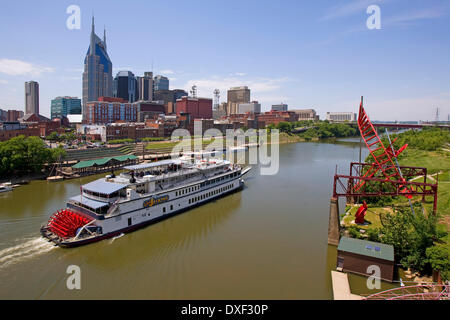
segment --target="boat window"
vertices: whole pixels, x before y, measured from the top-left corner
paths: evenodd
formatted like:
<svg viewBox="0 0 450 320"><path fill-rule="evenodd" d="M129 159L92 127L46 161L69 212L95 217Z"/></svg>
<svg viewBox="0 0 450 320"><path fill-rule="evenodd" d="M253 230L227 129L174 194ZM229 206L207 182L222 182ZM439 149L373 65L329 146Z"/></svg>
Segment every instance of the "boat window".
<svg viewBox="0 0 450 320"><path fill-rule="evenodd" d="M163 207L163 213L167 212L166 211L166 207Z"/></svg>

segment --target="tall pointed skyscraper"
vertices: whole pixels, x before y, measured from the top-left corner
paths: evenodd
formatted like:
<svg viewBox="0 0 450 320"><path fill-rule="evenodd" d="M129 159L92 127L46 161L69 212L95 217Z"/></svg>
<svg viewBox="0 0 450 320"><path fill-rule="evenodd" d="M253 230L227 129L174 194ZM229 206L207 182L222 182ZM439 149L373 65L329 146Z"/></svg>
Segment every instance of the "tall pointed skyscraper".
<svg viewBox="0 0 450 320"><path fill-rule="evenodd" d="M95 101L102 96L112 97L113 93L112 63L107 53L106 38L106 31L104 31L104 37L103 42L95 33L94 16L92 19L92 28L90 38L90 45L84 61L83 84L83 107L85 107L87 102L91 101Z"/></svg>

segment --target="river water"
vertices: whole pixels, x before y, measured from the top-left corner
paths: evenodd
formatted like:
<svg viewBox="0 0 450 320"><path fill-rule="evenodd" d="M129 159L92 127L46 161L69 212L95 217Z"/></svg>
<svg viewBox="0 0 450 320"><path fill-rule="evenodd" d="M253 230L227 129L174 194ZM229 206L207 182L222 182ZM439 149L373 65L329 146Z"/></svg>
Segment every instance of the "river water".
<svg viewBox="0 0 450 320"><path fill-rule="evenodd" d="M39 237L39 227L53 212L64 207L67 198L79 194L80 186L101 176L95 176L53 183L36 181L8 193L0 194L0 298L47 299L304 299L332 299L330 270L334 269L336 261L336 248L327 245L327 233L329 202L332 191L333 176L336 168L342 173L349 169L349 161L358 161L359 146L348 141L344 143L299 143L280 145L280 168L278 174L271 176L261 176L258 164L246 177L246 186L243 190L148 227L120 237L73 249L57 248ZM66 270L69 265L78 265L81 271L81 290L68 290L66 284L68 276ZM357 292L366 292L364 277L350 276L351 286ZM345 205L341 199L341 213Z"/></svg>

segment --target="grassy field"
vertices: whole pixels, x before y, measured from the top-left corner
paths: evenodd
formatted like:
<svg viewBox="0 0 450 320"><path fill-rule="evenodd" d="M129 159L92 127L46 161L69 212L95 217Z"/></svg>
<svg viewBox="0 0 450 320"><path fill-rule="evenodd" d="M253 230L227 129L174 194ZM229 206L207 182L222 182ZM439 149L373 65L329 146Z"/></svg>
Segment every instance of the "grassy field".
<svg viewBox="0 0 450 320"><path fill-rule="evenodd" d="M414 149L407 149L404 154L399 160L400 165L409 166L426 167L428 171L428 175L427 182L434 183L437 178L438 181L438 212L444 215L450 215L450 151L441 150L439 151L426 151ZM423 182L423 179L414 180L414 181ZM426 209L430 209L430 205L428 204Z"/></svg>
<svg viewBox="0 0 450 320"><path fill-rule="evenodd" d="M188 146L190 142L191 144L192 151L194 148L194 141L199 139L193 139L189 142L183 142L185 141L177 142L152 142L147 144L145 148L153 152L167 152L171 150L176 146L180 144ZM202 147L204 147L210 144L216 140L214 139L203 139L202 143Z"/></svg>
<svg viewBox="0 0 450 320"><path fill-rule="evenodd" d="M399 158L400 165L408 166L425 167L428 169L428 174L433 174L442 171L448 174L450 170L450 152L445 150L433 151L427 151L409 148L407 148L401 155Z"/></svg>

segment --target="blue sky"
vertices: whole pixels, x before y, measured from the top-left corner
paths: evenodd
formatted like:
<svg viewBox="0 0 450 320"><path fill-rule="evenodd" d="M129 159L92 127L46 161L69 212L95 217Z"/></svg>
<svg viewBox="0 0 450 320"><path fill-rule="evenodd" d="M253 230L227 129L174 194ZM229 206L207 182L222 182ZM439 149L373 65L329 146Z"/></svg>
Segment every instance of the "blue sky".
<svg viewBox="0 0 450 320"><path fill-rule="evenodd" d="M232 86L248 85L252 91L251 98L261 102L264 110L268 110L271 104L285 102L292 108L315 108L323 119L327 111L357 111L360 96L364 95L368 112L372 119L385 120L433 120L439 106L442 120L447 119L450 109L450 0L320 0L300 1L232 0L222 1L210 0L172 1L168 0L90 1L52 1L48 0L32 1L15 0L2 3L0 14L0 109L24 109L24 81L34 80L40 82L40 103L41 113L48 116L50 112L50 99L62 95L81 96L81 78L84 56L88 48L92 13L95 17L97 35L102 36L106 24L108 49L115 73L120 70L130 70L139 76L152 68L155 73L168 76L171 80L171 88L189 89L195 83L201 96L212 97L213 88L221 89L221 102L226 100L226 90ZM381 11L381 30L369 30L366 26L367 6L377 4ZM66 28L67 8L71 5L78 5L81 10L81 30L70 30Z"/></svg>

